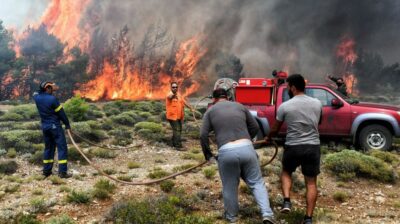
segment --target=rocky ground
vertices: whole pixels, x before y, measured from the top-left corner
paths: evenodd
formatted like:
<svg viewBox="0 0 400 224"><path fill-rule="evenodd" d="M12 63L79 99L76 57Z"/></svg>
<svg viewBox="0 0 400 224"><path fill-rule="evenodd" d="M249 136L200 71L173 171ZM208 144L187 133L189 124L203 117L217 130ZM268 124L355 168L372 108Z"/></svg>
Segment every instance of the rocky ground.
<svg viewBox="0 0 400 224"><path fill-rule="evenodd" d="M115 203L130 198L142 199L151 196L156 197L164 193L159 184L144 186L133 186L118 184L116 189L109 199L102 200L94 197L87 203L71 203L66 199L72 190L87 192L92 191L96 182L104 178L94 169L88 165L84 165L79 162L70 162L69 167L74 176L66 180L53 179L49 178L45 179L41 177L41 167L27 162L28 155L21 154L14 158L18 165L17 172L11 175L1 175L0 182L0 221L5 223L20 214L34 214L39 221L47 222L52 218L61 214L66 214L77 223L102 223L106 222L105 218ZM318 179L319 195L315 216L315 223L400 223L400 201L399 180L395 183L382 183L375 180L356 178L348 182L340 181L322 165L322 172ZM169 172L173 172L183 165L196 164L203 160L198 140L185 136L184 151L176 151L163 142L150 143L134 133L132 145L138 146L131 149L113 150L115 158L107 158L93 157L93 161L104 170L108 170L115 177L129 177L133 181L149 180L148 175L156 168ZM209 168L216 169L216 164L208 164L201 168L173 179L174 187L183 190L188 195L201 195L201 199L197 205L194 213L211 218L214 223L225 223L221 218L223 207L221 195L221 183L217 172L207 178L204 169ZM277 210L282 199L279 180L280 164L279 160L282 149L280 147L280 153L277 159L271 164L263 168L264 179L268 187L271 203L281 223L299 223L303 215L305 204L304 196L305 190L301 174L298 170L294 175L293 200L295 210L288 216L278 214ZM251 195L241 182L240 192L241 218L240 223L259 223ZM272 147L257 150L262 161L271 157L273 149ZM94 148L84 143L79 143L87 152ZM168 124L164 123L163 127L167 130L166 137L171 135ZM400 154L396 151L391 151L393 155L400 159ZM9 160L8 156L2 155L0 161ZM400 172L399 163L395 167L396 173ZM136 166L128 167L131 162L135 162ZM336 150L340 150L340 144Z"/></svg>

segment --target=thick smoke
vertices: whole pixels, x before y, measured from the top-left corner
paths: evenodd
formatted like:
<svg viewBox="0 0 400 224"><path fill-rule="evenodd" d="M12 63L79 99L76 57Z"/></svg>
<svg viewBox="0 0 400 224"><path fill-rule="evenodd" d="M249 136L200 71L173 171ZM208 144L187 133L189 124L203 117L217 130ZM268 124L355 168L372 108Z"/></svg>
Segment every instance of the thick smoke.
<svg viewBox="0 0 400 224"><path fill-rule="evenodd" d="M86 21L96 28L96 33L110 37L121 29L125 25L129 26L131 40L138 46L149 26L153 24L163 25L173 37L180 42L200 33L205 35L205 45L209 50L206 57L207 63L202 63L209 74L214 72L213 58L220 53L232 54L239 58L244 65L244 71L247 76L269 75L273 69L286 69L290 72L299 72L305 74L314 81L321 81L324 76L335 71L335 48L343 37L355 38L357 48L379 53L388 64L400 60L398 52L399 46L400 2L395 0L358 0L348 1L336 0L324 1L302 0L277 0L273 1L257 0L242 1L238 0L205 0L201 1L193 0L171 0L167 1L157 0L142 1L138 0L103 1L95 0L86 12Z"/></svg>

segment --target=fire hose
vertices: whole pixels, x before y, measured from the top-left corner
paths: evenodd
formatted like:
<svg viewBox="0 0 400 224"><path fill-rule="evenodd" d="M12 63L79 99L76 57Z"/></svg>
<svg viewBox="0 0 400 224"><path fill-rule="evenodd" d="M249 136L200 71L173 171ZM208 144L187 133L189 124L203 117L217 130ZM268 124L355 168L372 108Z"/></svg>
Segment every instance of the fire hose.
<svg viewBox="0 0 400 224"><path fill-rule="evenodd" d="M67 132L70 139L72 143L77 150L89 164L91 166L95 169L102 175L116 182L128 185L148 185L158 183L168 179L174 178L175 177L189 172L208 163L208 161L204 161L187 169L184 170L158 179L146 181L136 181L138 182L130 181L124 181L107 174L99 167L90 160L85 154L81 148L77 144L72 136L73 132L72 131L68 129ZM273 155L270 160L264 163L260 164L260 167L263 167L269 164L274 160L278 153L278 146L275 141L271 141L275 148L275 151ZM265 143L265 140L260 140L262 141L257 141L252 144L255 144Z"/></svg>

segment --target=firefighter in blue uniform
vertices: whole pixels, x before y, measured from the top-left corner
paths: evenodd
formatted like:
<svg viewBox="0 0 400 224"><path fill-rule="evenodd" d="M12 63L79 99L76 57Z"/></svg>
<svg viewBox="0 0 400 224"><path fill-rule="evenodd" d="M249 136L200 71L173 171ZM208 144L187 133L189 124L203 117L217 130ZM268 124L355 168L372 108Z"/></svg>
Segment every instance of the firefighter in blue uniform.
<svg viewBox="0 0 400 224"><path fill-rule="evenodd" d="M55 83L46 81L41 83L39 92L35 92L33 97L41 118L41 123L45 144L45 148L43 156L43 174L46 178L51 175L54 161L54 157L56 146L58 151L59 177L64 178L68 178L72 176L71 174L67 173L67 162L68 150L65 135L60 120L64 123L66 129L70 129L69 121L61 105L56 97L52 95L54 91L58 91L58 87Z"/></svg>

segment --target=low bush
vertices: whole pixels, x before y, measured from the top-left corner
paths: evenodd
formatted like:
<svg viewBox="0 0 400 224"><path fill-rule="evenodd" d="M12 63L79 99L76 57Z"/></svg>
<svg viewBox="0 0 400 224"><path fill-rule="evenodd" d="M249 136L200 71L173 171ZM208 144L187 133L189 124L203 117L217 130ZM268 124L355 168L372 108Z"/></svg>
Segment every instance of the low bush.
<svg viewBox="0 0 400 224"><path fill-rule="evenodd" d="M38 120L39 118L39 113L37 110L36 106L33 104L25 104L27 105L22 105L12 108L4 115L2 116L7 116L8 113L13 114L17 114L23 117L21 120L27 121L30 120Z"/></svg>
<svg viewBox="0 0 400 224"><path fill-rule="evenodd" d="M37 144L42 142L43 141L42 132L38 130L9 130L11 131L4 132L0 132L0 147L7 149L11 148L15 148L17 152L24 153L28 152L29 153L33 153L34 151L32 144Z"/></svg>
<svg viewBox="0 0 400 224"><path fill-rule="evenodd" d="M203 154L196 153L192 153L188 152L190 153L184 153L181 157L182 159L189 160L204 161L205 159Z"/></svg>
<svg viewBox="0 0 400 224"><path fill-rule="evenodd" d="M334 200L338 202L342 203L346 201L347 201L348 197L348 194L346 192L340 191L336 191L335 193L334 191L333 198Z"/></svg>
<svg viewBox="0 0 400 224"><path fill-rule="evenodd" d="M7 113L1 116L0 117L0 121L20 121L24 120L24 117L22 115L10 112L7 112Z"/></svg>
<svg viewBox="0 0 400 224"><path fill-rule="evenodd" d="M175 185L175 183L173 181L169 180L164 180L166 181L162 181L160 184L160 187L162 191L167 193L172 191L172 190Z"/></svg>
<svg viewBox="0 0 400 224"><path fill-rule="evenodd" d="M153 132L154 132L158 133L163 131L162 126L163 125L152 122L140 122L138 123L134 126L135 130L140 130L144 129L151 130Z"/></svg>
<svg viewBox="0 0 400 224"><path fill-rule="evenodd" d="M43 213L47 211L47 208L46 203L44 199L40 197L38 197L30 200L29 203L31 207L31 211L34 213Z"/></svg>
<svg viewBox="0 0 400 224"><path fill-rule="evenodd" d="M91 154L92 154L97 157L106 159L115 158L116 156L116 155L113 151L106 149L100 148L96 148L92 150L91 149Z"/></svg>
<svg viewBox="0 0 400 224"><path fill-rule="evenodd" d="M48 178L53 185L60 185L65 184L65 181L61 178L57 176L53 175Z"/></svg>
<svg viewBox="0 0 400 224"><path fill-rule="evenodd" d="M94 186L97 189L101 189L107 191L109 193L114 193L115 189L116 189L116 185L112 183L108 180L104 179L101 179L97 181Z"/></svg>
<svg viewBox="0 0 400 224"><path fill-rule="evenodd" d="M7 157L11 158L15 158L17 156L17 152L16 152L15 148L10 148L7 153Z"/></svg>
<svg viewBox="0 0 400 224"><path fill-rule="evenodd" d="M158 167L157 167L153 169L148 175L149 178L154 179L158 179L169 175L171 173L169 173L166 171L165 171Z"/></svg>
<svg viewBox="0 0 400 224"><path fill-rule="evenodd" d="M147 198L141 201L134 199L121 201L114 204L106 216L106 221L114 223L133 223L137 224L160 223L183 224L209 224L214 223L211 219L194 215L189 212L191 208L184 207L179 203L182 199L175 196L166 197L165 196L157 198Z"/></svg>
<svg viewBox="0 0 400 224"><path fill-rule="evenodd" d="M20 224L41 224L41 222L37 219L35 215L30 214L26 214L22 213L20 214L18 214L15 219L15 223ZM1 219L0 222L2 221ZM6 221L5 223L7 223Z"/></svg>
<svg viewBox="0 0 400 224"><path fill-rule="evenodd" d="M80 164L85 165L89 164L88 163L84 158L78 151L75 147L69 147L68 150L68 161L75 162L80 162ZM90 153L86 153L85 155L90 159L92 158L92 154Z"/></svg>
<svg viewBox="0 0 400 224"><path fill-rule="evenodd" d="M127 165L129 169L134 169L139 168L142 166L138 163L133 161L128 162L128 165Z"/></svg>
<svg viewBox="0 0 400 224"><path fill-rule="evenodd" d="M35 153L31 155L28 159L29 162L36 165L42 165L43 161L43 152L39 151L36 151Z"/></svg>
<svg viewBox="0 0 400 224"><path fill-rule="evenodd" d="M211 179L215 176L217 171L215 167L207 167L203 169L203 173L204 175L207 179Z"/></svg>
<svg viewBox="0 0 400 224"><path fill-rule="evenodd" d="M373 150L368 153L372 156L380 159L387 163L391 164L391 165L395 166L399 165L400 161L400 159L394 154L390 152L378 150Z"/></svg>
<svg viewBox="0 0 400 224"><path fill-rule="evenodd" d="M12 174L16 172L18 168L18 164L13 160L7 160L3 161L0 161L0 174L4 174L8 175Z"/></svg>
<svg viewBox="0 0 400 224"><path fill-rule="evenodd" d="M67 215L65 214L62 215L50 218L46 223L47 224L74 224L75 222L74 220Z"/></svg>
<svg viewBox="0 0 400 224"><path fill-rule="evenodd" d="M67 202L72 203L82 204L86 204L90 202L91 200L90 193L82 191L77 191L73 190L67 194L66 198Z"/></svg>
<svg viewBox="0 0 400 224"><path fill-rule="evenodd" d="M117 129L113 129L115 130L110 131L110 134L115 137L114 138L112 142L113 145L126 146L132 143L132 131L129 129L125 127L120 127Z"/></svg>
<svg viewBox="0 0 400 224"><path fill-rule="evenodd" d="M73 121L77 122L79 121L83 121L87 120L87 113L89 109L90 108L88 103L82 98L78 95L76 96L75 96L65 102L64 107L65 112L69 118Z"/></svg>
<svg viewBox="0 0 400 224"><path fill-rule="evenodd" d="M174 173L175 172L178 172L183 171L192 167L196 165L194 164L183 164L185 165L181 165L173 168Z"/></svg>
<svg viewBox="0 0 400 224"><path fill-rule="evenodd" d="M135 127L134 127L138 134L140 136L149 141L155 142L160 141L161 141L165 138L163 128L162 130L162 125L157 123L144 121L136 124Z"/></svg>
<svg viewBox="0 0 400 224"><path fill-rule="evenodd" d="M394 182L396 178L394 173L393 168L380 159L351 150L344 150L340 152L327 155L325 159L325 167L329 170L335 175L344 180L348 180L354 177L361 177L374 179L383 182Z"/></svg>
<svg viewBox="0 0 400 224"><path fill-rule="evenodd" d="M86 113L86 118L89 120L97 120L98 118L102 118L104 117L104 113L95 105L94 104L90 104L89 106L89 110Z"/></svg>
<svg viewBox="0 0 400 224"><path fill-rule="evenodd" d="M72 127L73 131L82 137L91 141L95 142L99 142L107 138L107 134L102 130L100 130L100 126L97 122L93 121L89 121L85 122L76 122L72 124ZM80 139L78 138L74 138L78 141L80 141Z"/></svg>
<svg viewBox="0 0 400 224"><path fill-rule="evenodd" d="M113 122L118 124L121 125L126 125L131 126L136 124L140 120L140 116L138 115L134 112L130 111L131 112L124 112L120 114L112 116L110 118Z"/></svg>

